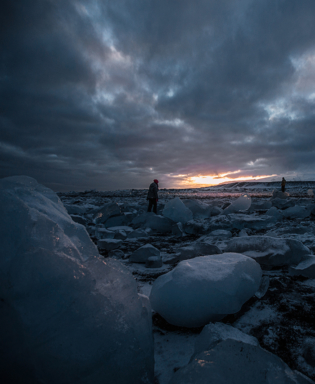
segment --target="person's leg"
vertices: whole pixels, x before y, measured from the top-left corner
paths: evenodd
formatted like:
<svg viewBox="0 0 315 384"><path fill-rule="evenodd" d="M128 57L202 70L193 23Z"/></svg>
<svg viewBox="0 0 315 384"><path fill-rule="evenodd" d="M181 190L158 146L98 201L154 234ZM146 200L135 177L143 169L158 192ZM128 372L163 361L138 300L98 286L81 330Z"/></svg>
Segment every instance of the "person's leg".
<svg viewBox="0 0 315 384"><path fill-rule="evenodd" d="M157 205L156 198L153 202L153 211L156 215L157 213Z"/></svg>
<svg viewBox="0 0 315 384"><path fill-rule="evenodd" d="M149 199L149 203L147 212L151 212L152 206L152 199Z"/></svg>
<svg viewBox="0 0 315 384"><path fill-rule="evenodd" d="M283 185L282 188L282 192L284 192L285 187Z"/></svg>

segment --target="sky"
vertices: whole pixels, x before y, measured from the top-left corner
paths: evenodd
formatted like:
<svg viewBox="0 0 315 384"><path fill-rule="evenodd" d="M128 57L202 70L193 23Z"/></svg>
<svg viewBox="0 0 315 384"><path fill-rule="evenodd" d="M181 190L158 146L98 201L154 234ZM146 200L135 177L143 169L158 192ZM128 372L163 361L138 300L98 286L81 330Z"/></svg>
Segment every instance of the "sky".
<svg viewBox="0 0 315 384"><path fill-rule="evenodd" d="M0 7L0 177L26 174L56 191L104 190L146 188L157 177L161 188L182 188L210 185L232 180L268 178L279 180L283 177L307 180L315 177L315 0L114 0L2 0Z"/></svg>

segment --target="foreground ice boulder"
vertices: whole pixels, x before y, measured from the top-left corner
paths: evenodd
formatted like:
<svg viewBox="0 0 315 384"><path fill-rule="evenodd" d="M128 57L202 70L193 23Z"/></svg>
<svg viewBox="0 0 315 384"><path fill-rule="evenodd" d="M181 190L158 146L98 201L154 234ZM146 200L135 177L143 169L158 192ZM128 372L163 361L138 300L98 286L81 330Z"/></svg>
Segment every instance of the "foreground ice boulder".
<svg viewBox="0 0 315 384"><path fill-rule="evenodd" d="M187 222L188 221L193 219L193 215L192 211L188 208L186 206L181 200L178 196L165 204L165 206L163 210L163 216L168 218L174 221L175 223L180 222L183 224Z"/></svg>
<svg viewBox="0 0 315 384"><path fill-rule="evenodd" d="M243 304L254 295L260 285L262 272L259 264L249 257L235 253L223 254L199 257L189 260L180 262L172 271L159 277L154 283L150 295L150 301L153 309L169 322L174 325L188 327L198 327L220 319L229 314L238 312Z"/></svg>
<svg viewBox="0 0 315 384"><path fill-rule="evenodd" d="M258 346L248 344L237 340L228 339L221 342L211 349L198 354L195 357L187 366L178 370L174 375L169 384L250 384L310 384L314 382L299 372L291 370L280 358Z"/></svg>
<svg viewBox="0 0 315 384"><path fill-rule="evenodd" d="M0 208L2 217L0 223L1 254L0 263L0 315L1 319L0 338L0 364L1 380L5 383L43 383L47 384L64 383L153 383L153 343L151 329L150 307L137 293L136 284L131 274L118 261L100 258L84 227L72 221L56 194L27 177L12 177L0 180Z"/></svg>
<svg viewBox="0 0 315 384"><path fill-rule="evenodd" d="M253 258L260 264L271 266L280 266L297 264L308 257L311 253L309 249L297 240L277 238L265 236L251 236L245 237L235 238L229 241L225 250L227 252L237 252Z"/></svg>

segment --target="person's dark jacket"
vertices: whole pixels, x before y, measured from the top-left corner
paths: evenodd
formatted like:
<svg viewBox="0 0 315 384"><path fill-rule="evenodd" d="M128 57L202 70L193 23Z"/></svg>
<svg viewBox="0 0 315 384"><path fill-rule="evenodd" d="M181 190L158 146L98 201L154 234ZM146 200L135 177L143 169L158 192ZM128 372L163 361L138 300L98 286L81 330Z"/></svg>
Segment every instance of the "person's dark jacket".
<svg viewBox="0 0 315 384"><path fill-rule="evenodd" d="M147 197L147 199L158 199L158 185L154 182L150 185Z"/></svg>

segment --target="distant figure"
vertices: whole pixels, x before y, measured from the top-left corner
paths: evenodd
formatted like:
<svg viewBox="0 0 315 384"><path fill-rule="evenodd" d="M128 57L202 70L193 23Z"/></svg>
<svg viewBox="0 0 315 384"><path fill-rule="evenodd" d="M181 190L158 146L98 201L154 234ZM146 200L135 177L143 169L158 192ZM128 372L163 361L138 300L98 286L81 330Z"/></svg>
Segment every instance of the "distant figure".
<svg viewBox="0 0 315 384"><path fill-rule="evenodd" d="M283 176L281 184L282 192L285 192L285 188L286 182L285 178Z"/></svg>
<svg viewBox="0 0 315 384"><path fill-rule="evenodd" d="M158 180L154 178L154 182L150 184L149 190L147 196L147 200L149 200L148 211L150 213L153 205L153 211L156 215L157 214L157 210L158 194Z"/></svg>

